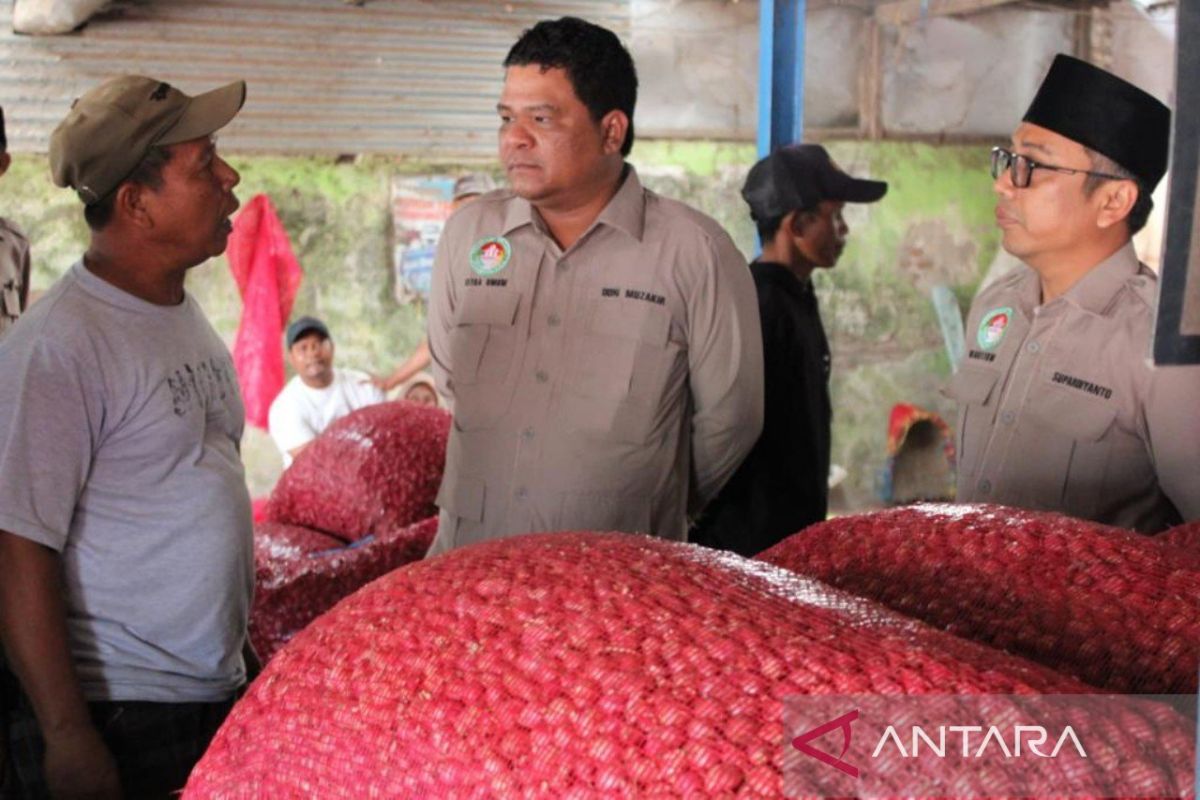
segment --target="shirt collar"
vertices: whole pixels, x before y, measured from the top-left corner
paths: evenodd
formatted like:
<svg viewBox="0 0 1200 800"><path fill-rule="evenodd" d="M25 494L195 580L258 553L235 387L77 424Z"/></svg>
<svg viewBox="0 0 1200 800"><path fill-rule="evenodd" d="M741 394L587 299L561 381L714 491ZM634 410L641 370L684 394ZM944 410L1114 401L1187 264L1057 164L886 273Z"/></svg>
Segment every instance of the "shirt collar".
<svg viewBox="0 0 1200 800"><path fill-rule="evenodd" d="M644 232L645 214L645 193L634 167L626 163L623 179L619 189L602 211L591 228L604 224L622 231L640 241ZM514 196L508 204L502 229L505 235L525 225L534 225L541 233L546 234L544 226L535 216L533 206L525 199Z"/></svg>
<svg viewBox="0 0 1200 800"><path fill-rule="evenodd" d="M634 167L626 163L624 176L621 186L598 217L597 224L604 224L622 231L639 241L643 238L645 215L645 193Z"/></svg>
<svg viewBox="0 0 1200 800"><path fill-rule="evenodd" d="M1096 314L1103 313L1127 281L1139 272L1140 266L1133 244L1129 241L1108 258L1096 265L1063 294L1063 298L1082 309Z"/></svg>

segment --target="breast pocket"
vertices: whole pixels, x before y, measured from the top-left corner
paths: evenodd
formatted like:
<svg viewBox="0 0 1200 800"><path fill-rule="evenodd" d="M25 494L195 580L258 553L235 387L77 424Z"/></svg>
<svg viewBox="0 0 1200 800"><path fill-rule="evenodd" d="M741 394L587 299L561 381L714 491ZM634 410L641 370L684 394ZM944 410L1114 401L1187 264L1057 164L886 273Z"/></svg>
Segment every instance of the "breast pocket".
<svg viewBox="0 0 1200 800"><path fill-rule="evenodd" d="M671 369L673 347L669 343L671 316L665 308L641 302L599 301L591 311L585 333L575 354L564 394L564 412L570 428L592 434L600 434L619 441L640 442L646 439L656 417Z"/></svg>
<svg viewBox="0 0 1200 800"><path fill-rule="evenodd" d="M958 421L955 447L957 470L964 475L973 475L977 471L979 459L986 445L988 435L994 420L995 396L998 392L1000 373L994 370L964 366L954 376L946 388L945 394L958 402Z"/></svg>
<svg viewBox="0 0 1200 800"><path fill-rule="evenodd" d="M456 324L451 333L450 354L453 379L457 386L504 379L510 369L515 340L514 328L520 296L517 291L492 288L478 291L467 291L457 311Z"/></svg>
<svg viewBox="0 0 1200 800"><path fill-rule="evenodd" d="M1043 502L1058 508L1066 509L1074 516L1090 517L1103 500L1105 472L1112 455L1112 443L1108 435L1116 420L1117 410L1115 403L1085 393L1044 383L1031 391L1028 403L1029 416L1044 434L1033 437L1027 463L1037 466L1037 473L1045 477L1045 485L1037 490Z"/></svg>
<svg viewBox="0 0 1200 800"><path fill-rule="evenodd" d="M457 311L456 323L450 334L450 371L455 393L455 420L461 429L468 430L486 427L494 423L507 409L511 393L511 374L519 342L516 322L520 298L519 292L498 288L489 288L479 291L467 291Z"/></svg>

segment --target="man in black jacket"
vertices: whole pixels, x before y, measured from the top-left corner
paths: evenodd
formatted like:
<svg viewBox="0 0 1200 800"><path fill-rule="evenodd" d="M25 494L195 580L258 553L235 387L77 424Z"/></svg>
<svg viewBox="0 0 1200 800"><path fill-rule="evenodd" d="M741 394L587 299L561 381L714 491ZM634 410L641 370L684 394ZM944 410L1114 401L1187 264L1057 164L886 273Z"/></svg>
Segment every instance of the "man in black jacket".
<svg viewBox="0 0 1200 800"><path fill-rule="evenodd" d="M691 542L752 556L826 516L830 459L831 407L829 397L830 353L810 275L817 268L833 268L842 252L848 231L841 212L846 202L875 202L888 191L885 182L854 179L841 170L820 145L794 145L778 150L751 168L742 191L763 243L762 256L750 265L758 295L763 337L765 388L765 426L752 451L716 499L707 507L689 536Z"/></svg>

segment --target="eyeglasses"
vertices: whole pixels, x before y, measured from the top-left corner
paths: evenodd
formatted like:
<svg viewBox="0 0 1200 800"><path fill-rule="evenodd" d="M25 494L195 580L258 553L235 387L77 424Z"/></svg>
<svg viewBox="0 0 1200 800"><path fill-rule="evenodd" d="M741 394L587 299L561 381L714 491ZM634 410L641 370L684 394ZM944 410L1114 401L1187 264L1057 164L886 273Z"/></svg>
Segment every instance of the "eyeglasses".
<svg viewBox="0 0 1200 800"><path fill-rule="evenodd" d="M1030 184L1034 170L1041 169L1067 174L1075 174L1080 173L1112 180L1125 180L1122 177L1100 172L1064 167L1039 163L1023 155L1015 154L1001 147L994 147L991 151L991 175L995 179L1008 170L1014 188L1027 188Z"/></svg>

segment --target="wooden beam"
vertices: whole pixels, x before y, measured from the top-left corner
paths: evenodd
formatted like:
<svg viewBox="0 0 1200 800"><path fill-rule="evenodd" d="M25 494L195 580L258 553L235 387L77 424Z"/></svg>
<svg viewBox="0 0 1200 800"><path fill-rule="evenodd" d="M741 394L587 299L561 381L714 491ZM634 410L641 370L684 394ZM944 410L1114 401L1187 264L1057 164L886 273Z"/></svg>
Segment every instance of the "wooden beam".
<svg viewBox="0 0 1200 800"><path fill-rule="evenodd" d="M858 98L859 128L864 138L875 142L882 138L882 37L880 25L873 17L864 21L862 33L863 56L859 74Z"/></svg>
<svg viewBox="0 0 1200 800"><path fill-rule="evenodd" d="M907 24L927 17L969 14L1012 3L1015 0L893 0L876 6L875 18L879 23L897 26Z"/></svg>

